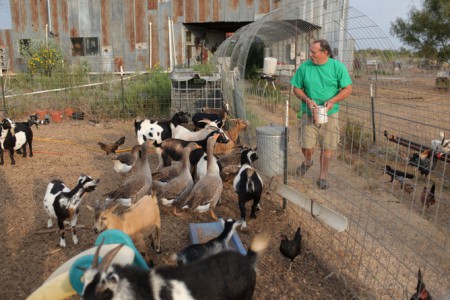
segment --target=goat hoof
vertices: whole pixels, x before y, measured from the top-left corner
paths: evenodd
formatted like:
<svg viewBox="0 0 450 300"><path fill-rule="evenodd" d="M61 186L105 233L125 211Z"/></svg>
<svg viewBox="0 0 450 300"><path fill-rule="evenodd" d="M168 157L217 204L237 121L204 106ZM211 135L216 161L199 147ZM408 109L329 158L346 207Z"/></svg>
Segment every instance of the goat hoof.
<svg viewBox="0 0 450 300"><path fill-rule="evenodd" d="M162 250L161 249L157 249L156 252L157 254L161 254L162 252Z"/></svg>
<svg viewBox="0 0 450 300"><path fill-rule="evenodd" d="M11 162L11 165L15 165L15 162Z"/></svg>

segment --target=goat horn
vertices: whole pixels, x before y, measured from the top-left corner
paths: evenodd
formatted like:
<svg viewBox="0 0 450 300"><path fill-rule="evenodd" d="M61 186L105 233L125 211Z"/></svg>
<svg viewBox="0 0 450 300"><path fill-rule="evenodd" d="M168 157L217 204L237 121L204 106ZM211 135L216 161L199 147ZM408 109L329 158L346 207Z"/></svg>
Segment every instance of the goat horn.
<svg viewBox="0 0 450 300"><path fill-rule="evenodd" d="M95 253L91 267L92 268L97 268L99 259L99 256L100 250L105 240L105 238L104 236L101 242L98 246L95 252Z"/></svg>
<svg viewBox="0 0 450 300"><path fill-rule="evenodd" d="M173 108L170 108L170 110L176 113L179 112Z"/></svg>
<svg viewBox="0 0 450 300"><path fill-rule="evenodd" d="M112 250L107 253L103 258L100 264L99 269L100 272L106 272L107 269L110 265L112 261L117 254L120 250L125 244L120 244L120 245L116 247Z"/></svg>
<svg viewBox="0 0 450 300"><path fill-rule="evenodd" d="M207 124L211 123L211 120L207 119L201 119L203 120L199 120L198 122L207 123Z"/></svg>

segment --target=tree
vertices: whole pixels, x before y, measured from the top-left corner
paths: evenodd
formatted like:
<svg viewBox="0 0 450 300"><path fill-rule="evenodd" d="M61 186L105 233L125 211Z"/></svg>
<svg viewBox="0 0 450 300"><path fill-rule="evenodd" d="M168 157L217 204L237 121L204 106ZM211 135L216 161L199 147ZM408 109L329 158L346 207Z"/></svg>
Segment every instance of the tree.
<svg viewBox="0 0 450 300"><path fill-rule="evenodd" d="M430 58L438 59L442 61L446 61L450 59L450 1L446 0L423 0L423 7L421 11L413 7L408 14L409 19L406 21L398 17L395 22L391 22L391 26L390 31L391 35L398 37L404 44L409 46L416 50L418 54Z"/></svg>

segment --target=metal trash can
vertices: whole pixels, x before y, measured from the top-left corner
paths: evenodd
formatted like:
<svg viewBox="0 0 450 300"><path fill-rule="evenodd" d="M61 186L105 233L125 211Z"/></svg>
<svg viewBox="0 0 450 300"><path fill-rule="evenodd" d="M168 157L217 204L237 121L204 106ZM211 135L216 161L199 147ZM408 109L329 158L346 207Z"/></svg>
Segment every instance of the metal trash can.
<svg viewBox="0 0 450 300"><path fill-rule="evenodd" d="M269 176L281 175L284 173L285 145L285 128L280 125L271 123L270 125L256 128L256 140L258 157L259 157L255 164L257 168Z"/></svg>

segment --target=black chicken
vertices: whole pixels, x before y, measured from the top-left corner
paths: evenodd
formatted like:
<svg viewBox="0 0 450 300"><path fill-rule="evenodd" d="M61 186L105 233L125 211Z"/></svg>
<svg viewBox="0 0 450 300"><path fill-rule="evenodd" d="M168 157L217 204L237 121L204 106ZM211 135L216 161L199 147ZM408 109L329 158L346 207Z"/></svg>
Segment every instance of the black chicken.
<svg viewBox="0 0 450 300"><path fill-rule="evenodd" d="M125 140L125 138L124 136L115 142L116 143L105 144L101 142L98 142L98 144L102 150L106 152L107 155L109 155L109 153L114 153L115 155L115 152L118 148L119 146L124 144Z"/></svg>
<svg viewBox="0 0 450 300"><path fill-rule="evenodd" d="M413 174L409 173L394 169L391 166L387 165L385 167L385 171L391 178L390 182L393 182L394 179L398 180L402 185L405 178L412 179L415 177Z"/></svg>
<svg viewBox="0 0 450 300"><path fill-rule="evenodd" d="M429 192L426 186L423 189L422 193L420 197L422 204L422 205L426 205L427 209L432 205L436 204L435 203L435 184L434 182Z"/></svg>
<svg viewBox="0 0 450 300"><path fill-rule="evenodd" d="M285 235L280 235L281 239L280 248L279 248L282 255L290 259L291 260L288 271L292 270L291 269L292 264L295 258L300 254L301 250L301 243L302 235L301 237L300 227L298 227L293 240L289 240L287 236Z"/></svg>
<svg viewBox="0 0 450 300"><path fill-rule="evenodd" d="M428 176L431 171L435 169L436 164L438 160L441 156L443 154L439 153L436 153L430 149L427 149L420 153L413 153L409 160L409 165L419 168L418 169L422 176L423 175Z"/></svg>
<svg viewBox="0 0 450 300"><path fill-rule="evenodd" d="M418 276L418 281L416 289L416 293L415 293L411 296L410 300L431 300L433 299L429 292L427 291L424 282L423 284L422 274L420 269L419 267Z"/></svg>

